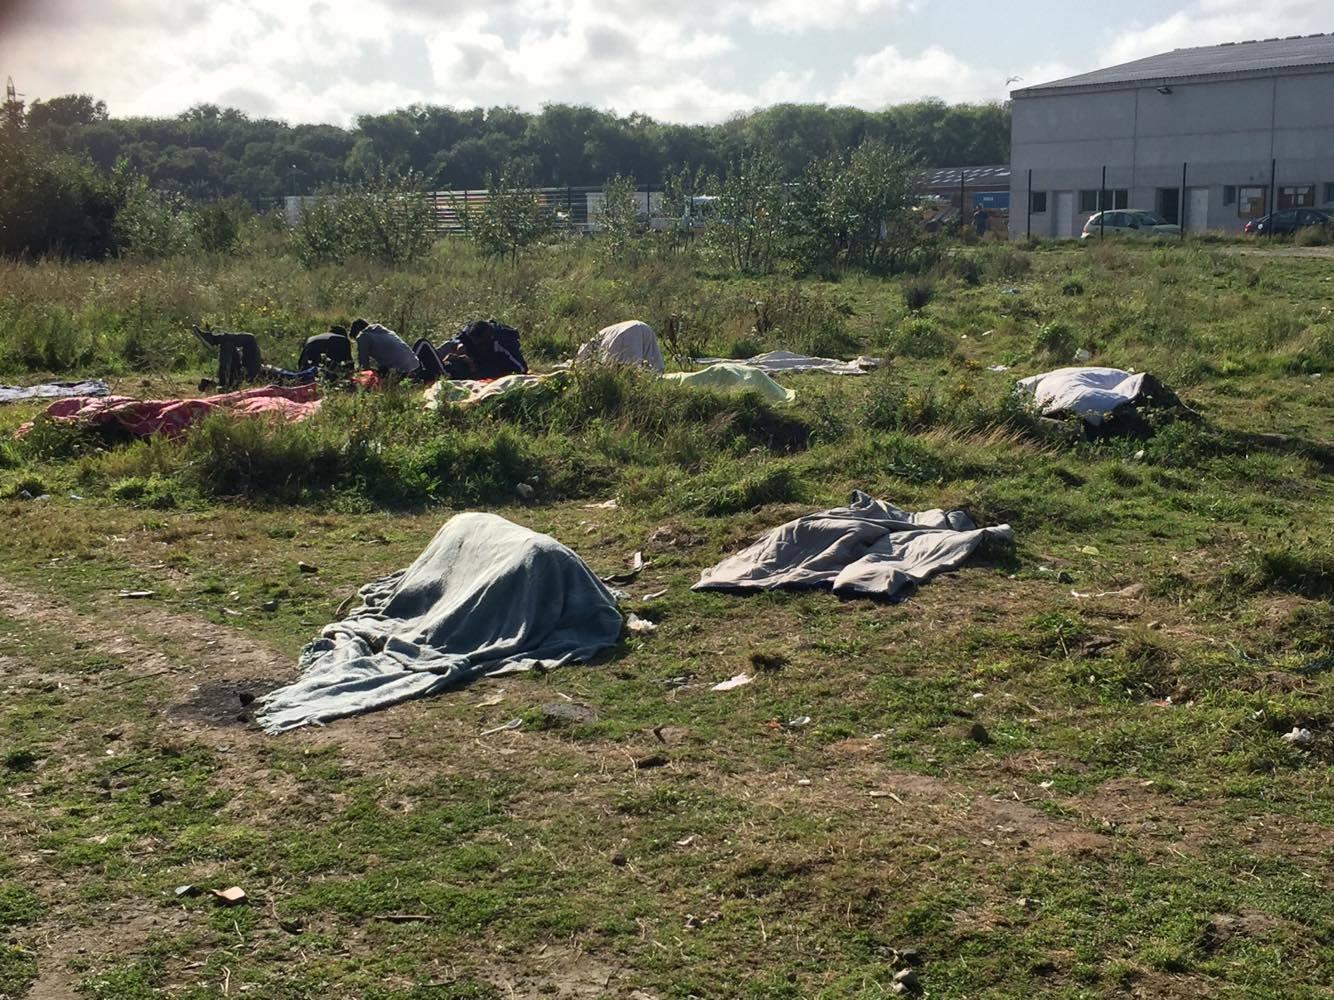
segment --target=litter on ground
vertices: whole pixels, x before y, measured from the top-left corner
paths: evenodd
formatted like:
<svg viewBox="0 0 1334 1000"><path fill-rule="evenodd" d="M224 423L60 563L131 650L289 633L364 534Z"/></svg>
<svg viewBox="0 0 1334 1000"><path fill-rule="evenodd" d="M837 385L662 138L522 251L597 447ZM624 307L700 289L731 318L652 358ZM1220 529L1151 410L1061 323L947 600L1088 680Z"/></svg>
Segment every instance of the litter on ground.
<svg viewBox="0 0 1334 1000"><path fill-rule="evenodd" d="M788 373L819 372L836 375L863 375L882 364L882 359L859 356L849 361L803 355L787 351L772 351L737 362L721 358L695 358L695 364L714 365L726 363L738 363L770 374Z"/></svg>
<svg viewBox="0 0 1334 1000"><path fill-rule="evenodd" d="M755 679L750 675L744 672L738 674L727 680L718 683L712 686L711 690L716 691L728 691L751 683Z"/></svg>
<svg viewBox="0 0 1334 1000"><path fill-rule="evenodd" d="M45 383L29 386L20 386L0 385L0 403L39 399L53 399L75 397L106 397L110 390L107 382L101 379L76 382L61 382Z"/></svg>

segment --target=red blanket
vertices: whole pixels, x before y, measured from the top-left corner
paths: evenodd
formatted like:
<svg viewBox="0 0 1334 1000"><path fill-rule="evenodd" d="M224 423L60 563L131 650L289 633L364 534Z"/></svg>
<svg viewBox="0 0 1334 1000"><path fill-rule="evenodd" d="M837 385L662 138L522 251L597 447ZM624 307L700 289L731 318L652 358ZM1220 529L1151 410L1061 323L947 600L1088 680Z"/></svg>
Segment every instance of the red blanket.
<svg viewBox="0 0 1334 1000"><path fill-rule="evenodd" d="M170 437L178 436L196 422L215 412L229 412L241 415L272 415L282 420L296 422L304 419L319 410L318 386L311 384L293 387L272 386L200 398L157 400L139 400L128 397L75 397L59 400L47 408L46 415L54 420L115 427L137 437L147 437L160 433ZM21 436L32 427L27 423L18 431Z"/></svg>

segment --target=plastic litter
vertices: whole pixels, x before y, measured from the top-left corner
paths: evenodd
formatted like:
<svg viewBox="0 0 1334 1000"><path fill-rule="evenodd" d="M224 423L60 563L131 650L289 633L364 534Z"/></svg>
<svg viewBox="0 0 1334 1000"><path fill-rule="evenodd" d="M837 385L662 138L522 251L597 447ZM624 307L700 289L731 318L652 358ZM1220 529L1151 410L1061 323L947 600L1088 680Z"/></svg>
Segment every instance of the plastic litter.
<svg viewBox="0 0 1334 1000"><path fill-rule="evenodd" d="M1280 739L1295 746L1304 747L1311 745L1315 738L1309 729L1294 726L1293 730L1283 735Z"/></svg>
<svg viewBox="0 0 1334 1000"><path fill-rule="evenodd" d="M524 720L516 717L500 725L484 731L479 735L486 736L506 731L515 730L522 726Z"/></svg>
<svg viewBox="0 0 1334 1000"><path fill-rule="evenodd" d="M744 672L734 676L728 680L720 682L714 685L710 690L717 691L728 691L751 683L755 679L750 675Z"/></svg>
<svg viewBox="0 0 1334 1000"><path fill-rule="evenodd" d="M655 631L658 626L650 620L640 617L631 612L626 619L626 629L632 633L639 634L649 634Z"/></svg>

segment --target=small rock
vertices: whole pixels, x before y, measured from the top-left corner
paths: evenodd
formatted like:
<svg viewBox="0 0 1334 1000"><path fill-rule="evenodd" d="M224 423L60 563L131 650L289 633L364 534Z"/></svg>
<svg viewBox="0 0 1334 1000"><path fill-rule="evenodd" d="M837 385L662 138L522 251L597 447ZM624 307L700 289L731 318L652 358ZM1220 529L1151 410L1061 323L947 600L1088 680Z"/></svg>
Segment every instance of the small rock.
<svg viewBox="0 0 1334 1000"><path fill-rule="evenodd" d="M530 484L519 482L515 487L515 492L520 498L526 500L531 499L536 494L534 489Z"/></svg>
<svg viewBox="0 0 1334 1000"><path fill-rule="evenodd" d="M1314 740L1314 736L1309 729L1294 726L1293 730L1281 736L1282 740L1295 746L1306 747L1312 744Z"/></svg>
<svg viewBox="0 0 1334 1000"><path fill-rule="evenodd" d="M574 702L553 702L543 704L540 709L542 716L553 721L580 724L588 724L598 721L598 714L594 709L585 704Z"/></svg>
<svg viewBox="0 0 1334 1000"><path fill-rule="evenodd" d="M296 935L302 933L303 929L303 925L300 921L292 919L279 919L279 925L281 929L290 934Z"/></svg>
<svg viewBox="0 0 1334 1000"><path fill-rule="evenodd" d="M248 898L246 892L238 886L233 886L226 889L218 890L211 890L219 905L228 906L237 905L246 902Z"/></svg>
<svg viewBox="0 0 1334 1000"><path fill-rule="evenodd" d="M610 860L613 865L619 867L624 867L627 863L626 855L623 852L617 851L611 855Z"/></svg>
<svg viewBox="0 0 1334 1000"><path fill-rule="evenodd" d="M919 965L921 962L920 954L917 948L896 949L897 958L900 962L912 966Z"/></svg>
<svg viewBox="0 0 1334 1000"><path fill-rule="evenodd" d="M634 768L637 770L645 770L665 766L670 763L669 758L660 754L652 754L634 760Z"/></svg>
<svg viewBox="0 0 1334 1000"><path fill-rule="evenodd" d="M174 895L179 898L186 897L193 897L202 894L203 889L192 884L178 885L174 890Z"/></svg>
<svg viewBox="0 0 1334 1000"><path fill-rule="evenodd" d="M697 929L704 926L704 921L700 918L692 914L688 914L685 919L685 923L684 925L686 929Z"/></svg>
<svg viewBox="0 0 1334 1000"><path fill-rule="evenodd" d="M147 804L151 807L160 806L169 799L168 793L162 790L155 790L147 795Z"/></svg>
<svg viewBox="0 0 1334 1000"><path fill-rule="evenodd" d="M318 566L304 561L299 561L297 565L300 572L310 574L314 574L319 572Z"/></svg>
<svg viewBox="0 0 1334 1000"><path fill-rule="evenodd" d="M902 970L895 974L892 982L902 985L908 989L915 989L921 984L918 975L914 969L909 968Z"/></svg>
<svg viewBox="0 0 1334 1000"><path fill-rule="evenodd" d="M273 599L266 601L261 605L261 610L268 612L275 612L278 608L278 601Z"/></svg>
<svg viewBox="0 0 1334 1000"><path fill-rule="evenodd" d="M992 738L984 726L980 722L976 722L968 729L968 737L975 742L982 744L988 744L992 743Z"/></svg>
<svg viewBox="0 0 1334 1000"><path fill-rule="evenodd" d="M1069 572L1061 571L1057 576L1057 582L1061 584L1074 584L1074 578Z"/></svg>

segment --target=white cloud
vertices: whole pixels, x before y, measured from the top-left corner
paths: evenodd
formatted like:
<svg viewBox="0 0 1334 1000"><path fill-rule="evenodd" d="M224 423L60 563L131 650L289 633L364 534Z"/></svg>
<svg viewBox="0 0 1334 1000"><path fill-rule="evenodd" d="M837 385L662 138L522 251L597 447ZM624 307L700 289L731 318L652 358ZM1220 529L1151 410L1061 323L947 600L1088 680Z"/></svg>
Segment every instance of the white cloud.
<svg viewBox="0 0 1334 1000"><path fill-rule="evenodd" d="M1098 62L1102 66L1114 65L1176 49L1300 34L1317 33L1334 29L1330 0L1197 0L1183 9L1147 26L1137 27L1116 37Z"/></svg>
<svg viewBox="0 0 1334 1000"><path fill-rule="evenodd" d="M914 9L914 5L904 0L824 0L818 3L807 0L763 0L740 7L728 8L732 13L742 8L751 23L758 27L774 29L785 32L797 32L810 29L832 30L847 27L849 20L866 17L882 11L896 11L902 8Z"/></svg>
<svg viewBox="0 0 1334 1000"><path fill-rule="evenodd" d="M938 46L932 46L915 55L904 55L892 44L875 53L855 58L851 69L829 94L829 102L872 108L930 96L952 101L972 101L997 98L1003 94L1004 84Z"/></svg>

